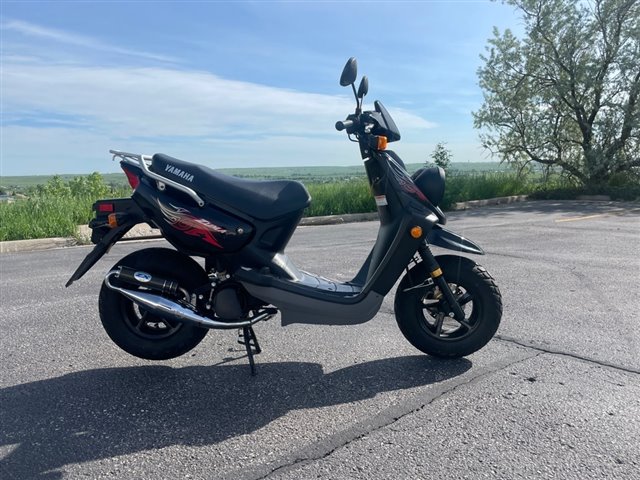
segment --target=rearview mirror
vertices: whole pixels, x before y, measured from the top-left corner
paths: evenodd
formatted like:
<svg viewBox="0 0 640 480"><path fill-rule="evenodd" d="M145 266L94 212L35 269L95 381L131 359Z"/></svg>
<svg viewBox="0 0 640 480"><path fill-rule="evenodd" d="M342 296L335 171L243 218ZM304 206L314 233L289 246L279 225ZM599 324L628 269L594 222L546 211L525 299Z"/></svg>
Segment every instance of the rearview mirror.
<svg viewBox="0 0 640 480"><path fill-rule="evenodd" d="M363 76L360 82L357 93L357 97L361 99L363 99L366 95L368 92L368 80L367 76Z"/></svg>
<svg viewBox="0 0 640 480"><path fill-rule="evenodd" d="M343 70L342 74L340 78L340 86L348 86L354 83L356 79L357 75L357 62L355 57L351 57L347 62Z"/></svg>

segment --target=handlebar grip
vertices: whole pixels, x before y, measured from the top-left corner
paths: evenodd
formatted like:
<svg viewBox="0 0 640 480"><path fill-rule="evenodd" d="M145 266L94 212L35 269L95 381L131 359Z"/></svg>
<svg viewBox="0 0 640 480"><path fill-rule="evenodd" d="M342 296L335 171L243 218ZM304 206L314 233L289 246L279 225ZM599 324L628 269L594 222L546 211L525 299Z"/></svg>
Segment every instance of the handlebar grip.
<svg viewBox="0 0 640 480"><path fill-rule="evenodd" d="M340 121L336 122L335 126L336 130L341 131L351 127L355 124L352 120L347 120L345 121Z"/></svg>

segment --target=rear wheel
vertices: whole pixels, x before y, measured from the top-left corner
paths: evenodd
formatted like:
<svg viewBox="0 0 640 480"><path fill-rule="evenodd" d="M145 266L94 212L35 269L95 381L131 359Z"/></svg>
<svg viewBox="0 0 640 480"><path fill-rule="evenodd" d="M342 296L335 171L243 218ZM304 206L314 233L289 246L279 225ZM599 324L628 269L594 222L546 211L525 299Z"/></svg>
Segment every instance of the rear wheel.
<svg viewBox="0 0 640 480"><path fill-rule="evenodd" d="M447 255L436 257L445 279L465 314L464 320L457 320L448 316L448 310L443 296L438 287L432 284L427 286L429 276L423 264L417 264L404 276L397 289L394 306L397 322L403 334L411 344L425 353L438 357L455 358L468 355L478 350L488 343L498 329L502 312L501 294L494 280L484 268L467 258Z"/></svg>
<svg viewBox="0 0 640 480"><path fill-rule="evenodd" d="M121 348L135 357L153 360L163 360L180 356L195 347L207 335L208 329L176 321L170 321L152 314L119 293L110 289L103 283L99 299L99 310L102 323L109 337ZM208 282L208 277L199 264L189 257L174 250L162 248L151 248L137 251L125 257L116 264L113 269L124 266L149 273L154 276L176 281L179 285L178 296L173 300L185 300L185 295L191 293L193 289ZM136 289L134 285L124 284L119 286L129 289ZM111 278L111 282L117 285L117 279Z"/></svg>

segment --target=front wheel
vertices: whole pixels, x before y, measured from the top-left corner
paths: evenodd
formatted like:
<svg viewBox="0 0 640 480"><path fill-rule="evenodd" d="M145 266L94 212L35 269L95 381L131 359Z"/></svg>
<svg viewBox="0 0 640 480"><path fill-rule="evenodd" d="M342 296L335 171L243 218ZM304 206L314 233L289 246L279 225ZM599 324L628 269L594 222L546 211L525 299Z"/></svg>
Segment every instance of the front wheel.
<svg viewBox="0 0 640 480"><path fill-rule="evenodd" d="M444 298L438 287L428 281L429 275L423 263L419 263L409 270L400 283L395 296L394 308L397 322L405 338L414 346L423 352L437 357L454 358L468 355L480 349L488 343L498 329L502 313L502 302L500 292L494 280L485 269L468 258L450 255L435 257L450 288L465 314L464 320L457 320L447 315L448 309Z"/></svg>

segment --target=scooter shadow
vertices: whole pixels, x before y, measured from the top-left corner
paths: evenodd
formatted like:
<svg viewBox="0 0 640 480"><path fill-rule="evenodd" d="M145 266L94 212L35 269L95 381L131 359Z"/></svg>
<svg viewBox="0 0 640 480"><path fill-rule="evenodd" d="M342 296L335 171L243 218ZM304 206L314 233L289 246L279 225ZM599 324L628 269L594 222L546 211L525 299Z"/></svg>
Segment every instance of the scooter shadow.
<svg viewBox="0 0 640 480"><path fill-rule="evenodd" d="M1 422L0 449L11 452L0 461L0 468L3 478L61 478L63 465L90 461L175 445L211 445L233 437L253 432L292 410L343 404L374 397L378 393L434 384L462 374L472 366L469 360L441 361L422 355L385 359L358 364L325 374L320 364L293 362L258 364L258 376L250 378L248 365L200 366L179 368L151 366L90 370L7 388L0 390Z"/></svg>

